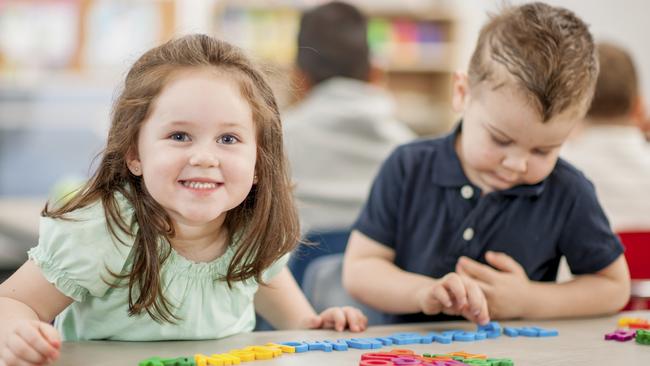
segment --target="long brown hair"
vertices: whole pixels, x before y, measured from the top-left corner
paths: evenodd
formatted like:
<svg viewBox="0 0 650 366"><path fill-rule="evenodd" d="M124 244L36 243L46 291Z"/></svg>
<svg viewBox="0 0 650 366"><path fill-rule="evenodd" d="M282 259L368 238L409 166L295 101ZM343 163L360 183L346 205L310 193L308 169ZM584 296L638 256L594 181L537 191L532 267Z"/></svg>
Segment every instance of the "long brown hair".
<svg viewBox="0 0 650 366"><path fill-rule="evenodd" d="M129 151L136 151L140 127L151 111L151 105L175 71L186 68L213 67L238 82L242 95L251 105L257 136L257 158L256 165L257 183L241 204L228 212L224 224L231 236L237 236L236 251L225 276L216 280L225 280L230 287L232 281L241 281L252 278L261 283L261 273L278 259L292 250L299 241L299 224L292 197L290 180L283 148L281 121L274 95L264 76L239 49L227 43L205 35L190 35L168 42L147 52L138 59L127 74L123 89L113 106L111 125L106 146L98 169L87 183L70 201L57 208L44 208L42 216L64 219L67 213L101 200L109 231L116 239L118 230L134 238L133 265L128 273L119 274L111 273L118 280L128 279L130 315L139 314L144 310L156 321L173 322L176 318L172 311L172 306L162 293L160 269L170 253L169 241L174 235L174 227L168 214L147 192L141 177L130 174L126 161ZM115 195L119 191L133 207L134 213L132 222L127 222L121 215Z"/></svg>

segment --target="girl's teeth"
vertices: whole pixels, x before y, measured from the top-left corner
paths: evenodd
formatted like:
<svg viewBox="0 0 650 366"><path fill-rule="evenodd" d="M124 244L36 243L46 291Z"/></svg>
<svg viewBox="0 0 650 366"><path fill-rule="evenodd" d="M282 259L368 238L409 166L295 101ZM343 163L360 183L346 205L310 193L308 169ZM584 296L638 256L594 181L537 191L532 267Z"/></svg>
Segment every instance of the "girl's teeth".
<svg viewBox="0 0 650 366"><path fill-rule="evenodd" d="M194 189L214 189L217 187L217 183L199 182L184 181L183 184L185 186Z"/></svg>

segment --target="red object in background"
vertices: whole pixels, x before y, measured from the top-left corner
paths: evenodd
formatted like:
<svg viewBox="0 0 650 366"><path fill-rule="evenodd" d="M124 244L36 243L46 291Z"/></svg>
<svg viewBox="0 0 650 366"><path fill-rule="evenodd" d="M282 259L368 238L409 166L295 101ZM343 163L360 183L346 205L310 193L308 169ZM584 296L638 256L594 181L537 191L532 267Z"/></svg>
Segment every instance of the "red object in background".
<svg viewBox="0 0 650 366"><path fill-rule="evenodd" d="M650 293L645 293L650 287L650 232L620 232L618 235L625 248L625 257L627 261L630 273L631 279L636 282L633 286L633 295L630 301L623 310L645 310L650 309ZM643 288L641 295L644 297L636 297L634 294L636 288Z"/></svg>

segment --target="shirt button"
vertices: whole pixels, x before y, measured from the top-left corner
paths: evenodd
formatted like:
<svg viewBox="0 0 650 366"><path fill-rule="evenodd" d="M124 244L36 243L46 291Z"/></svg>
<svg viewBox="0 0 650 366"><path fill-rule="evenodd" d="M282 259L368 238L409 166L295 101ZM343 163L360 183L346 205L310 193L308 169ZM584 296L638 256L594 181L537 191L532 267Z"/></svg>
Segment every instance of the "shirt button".
<svg viewBox="0 0 650 366"><path fill-rule="evenodd" d="M474 191L472 187L468 185L463 185L465 186L462 186L460 191L461 195L464 199L470 199L473 195Z"/></svg>
<svg viewBox="0 0 650 366"><path fill-rule="evenodd" d="M463 233L463 239L466 241L471 241L474 236L474 232L473 228L466 228Z"/></svg>

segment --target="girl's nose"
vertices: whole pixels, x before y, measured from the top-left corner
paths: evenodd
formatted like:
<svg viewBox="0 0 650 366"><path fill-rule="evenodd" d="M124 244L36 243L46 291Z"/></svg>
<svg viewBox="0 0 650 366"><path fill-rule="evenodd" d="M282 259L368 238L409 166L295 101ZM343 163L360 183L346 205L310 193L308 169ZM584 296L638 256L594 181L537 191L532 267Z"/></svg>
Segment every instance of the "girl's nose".
<svg viewBox="0 0 650 366"><path fill-rule="evenodd" d="M193 166L208 167L217 167L220 163L218 158L216 154L204 151L198 151L193 153L189 160L189 164Z"/></svg>

